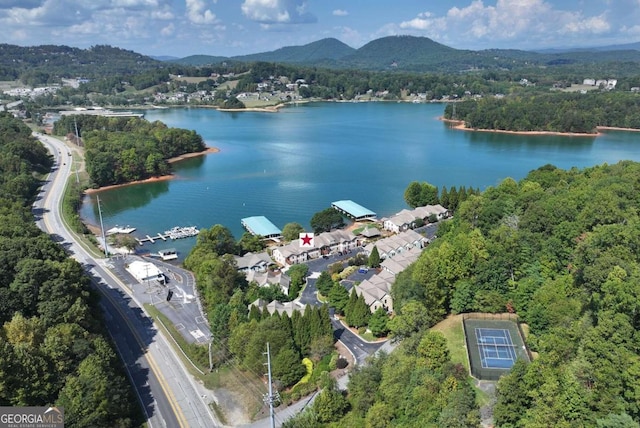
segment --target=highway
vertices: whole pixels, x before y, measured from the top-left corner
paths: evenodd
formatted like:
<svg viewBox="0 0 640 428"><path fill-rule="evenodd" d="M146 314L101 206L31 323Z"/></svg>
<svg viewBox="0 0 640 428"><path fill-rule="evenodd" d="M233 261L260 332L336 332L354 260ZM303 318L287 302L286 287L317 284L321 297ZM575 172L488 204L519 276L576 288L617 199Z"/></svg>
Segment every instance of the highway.
<svg viewBox="0 0 640 428"><path fill-rule="evenodd" d="M74 172L73 159L67 146L59 140L35 132L36 137L52 152L56 164L41 190L33 208L38 226L64 247L72 257L82 264L102 298L100 304L103 310L106 327L116 346L150 427L217 427L222 426L208 405L212 398L210 393L194 380L184 367L173 349L163 335L159 333L135 297L130 295L127 289L109 270L109 259L96 259L75 240L73 233L67 230L61 218L60 207L66 181Z"/></svg>

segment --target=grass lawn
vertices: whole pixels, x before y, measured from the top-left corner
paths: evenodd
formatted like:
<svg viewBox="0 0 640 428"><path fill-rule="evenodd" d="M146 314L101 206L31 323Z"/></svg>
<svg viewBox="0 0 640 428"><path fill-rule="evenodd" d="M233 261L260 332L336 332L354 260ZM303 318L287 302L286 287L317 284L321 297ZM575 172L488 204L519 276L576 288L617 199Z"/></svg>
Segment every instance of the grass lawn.
<svg viewBox="0 0 640 428"><path fill-rule="evenodd" d="M469 374L470 370L462 323L462 315L449 315L446 319L434 326L431 330L440 332L445 336L450 354L452 363L461 363L466 369ZM477 381L469 375L469 382L476 392L476 400L479 405L483 406L489 403L491 398L488 394L478 387Z"/></svg>
<svg viewBox="0 0 640 428"><path fill-rule="evenodd" d="M442 332L447 340L448 347L451 357L452 362L462 364L469 372L469 364L462 324L462 315L451 315L433 327L431 330Z"/></svg>

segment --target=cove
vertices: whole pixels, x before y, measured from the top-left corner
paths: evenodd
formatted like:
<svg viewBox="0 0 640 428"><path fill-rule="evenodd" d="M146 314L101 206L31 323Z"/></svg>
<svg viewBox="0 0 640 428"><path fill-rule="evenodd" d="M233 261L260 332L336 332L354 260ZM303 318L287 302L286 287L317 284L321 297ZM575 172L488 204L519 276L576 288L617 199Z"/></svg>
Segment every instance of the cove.
<svg viewBox="0 0 640 428"><path fill-rule="evenodd" d="M170 126L197 130L209 146L218 147L221 152L174 163L175 180L127 186L99 192L105 228L129 225L137 228L136 236L153 235L176 226L195 226L206 229L218 223L227 226L238 239L243 234L240 219L263 214L281 229L288 222L298 222L308 229L311 216L337 200L350 199L377 213L379 218L391 215L406 207L402 195L410 181L426 181L437 186L465 186L483 189L497 184L508 176L520 181L530 171L549 163L564 169L616 162L626 159L640 161L640 132L606 131L598 137L580 137L537 135L518 135L454 130L438 119L444 111L443 104L372 103L313 103L283 108L277 113L247 112L223 112L202 108L157 109L144 112L149 121L160 120ZM86 196L81 212L82 219L93 224L99 224L96 195ZM192 239L144 245L151 252L172 246L185 256L196 241Z"/></svg>

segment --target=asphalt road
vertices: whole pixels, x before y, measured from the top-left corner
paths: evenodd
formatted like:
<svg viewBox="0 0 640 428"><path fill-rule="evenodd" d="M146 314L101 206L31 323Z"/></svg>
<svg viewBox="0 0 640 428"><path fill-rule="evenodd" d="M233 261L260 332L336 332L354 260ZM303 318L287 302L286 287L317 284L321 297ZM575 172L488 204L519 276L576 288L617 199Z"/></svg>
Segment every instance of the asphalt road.
<svg viewBox="0 0 640 428"><path fill-rule="evenodd" d="M104 267L108 262L103 259L94 259L74 238L64 225L60 213L60 205L66 180L72 173L72 158L66 146L58 140L41 134L34 134L51 151L55 159L55 166L41 190L34 205L33 212L39 227L50 234L53 239L65 247L68 253L84 266L102 297L100 305L104 310L105 323L109 333L112 337L147 418L149 427L199 427L222 426L212 413L206 401L210 399L203 388L196 384L162 334L158 332L135 298L128 294L126 288Z"/></svg>
<svg viewBox="0 0 640 428"><path fill-rule="evenodd" d="M119 281L127 287L129 292L133 294L135 300L143 304L152 304L168 318L188 343L197 343L205 345L210 341L211 333L206 318L196 296L195 279L192 273L181 268L154 258L131 255L119 256L111 258L109 266L111 273L118 277ZM155 280L140 282L129 273L125 267L136 259L155 264L164 273L167 280L166 284L161 284ZM165 300L169 289L174 293L170 301Z"/></svg>

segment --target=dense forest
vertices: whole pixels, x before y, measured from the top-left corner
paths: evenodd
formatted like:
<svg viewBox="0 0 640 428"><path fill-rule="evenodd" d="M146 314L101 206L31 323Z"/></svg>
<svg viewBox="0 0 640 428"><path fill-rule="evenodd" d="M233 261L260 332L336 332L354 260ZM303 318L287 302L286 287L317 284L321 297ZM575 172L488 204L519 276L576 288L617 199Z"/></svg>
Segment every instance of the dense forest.
<svg viewBox="0 0 640 428"><path fill-rule="evenodd" d="M546 164L519 182L509 179L461 203L453 219L440 224L439 238L426 249L416 263L399 275L392 289L396 314L389 324L392 336L405 339L392 354L375 357L351 375L346 398L332 394L334 412L327 412L325 399L284 425L292 427L401 427L424 426L453 427L478 426L479 420L473 392L467 383L467 371L450 363L445 339L438 333L427 331L449 313L480 312L516 312L529 326L528 344L537 356L531 364L519 360L508 375L499 380L493 419L497 427L638 427L640 419L639 355L640 299L640 230L639 163L624 161L617 164L565 171Z"/></svg>
<svg viewBox="0 0 640 428"><path fill-rule="evenodd" d="M55 135L70 135L74 138L75 126L85 147L85 158L87 170L93 185L101 186L126 183L151 177L169 174L170 167L166 160L187 153L202 152L206 147L201 137L195 131L168 127L159 121L151 123L141 118L112 118L90 115L76 115L74 116L64 116L55 123L54 130Z"/></svg>
<svg viewBox="0 0 640 428"><path fill-rule="evenodd" d="M64 407L66 427L125 427L139 425L136 402L118 359L106 334L97 304L97 297L89 286L89 281L80 265L46 234L37 228L30 210L39 182L36 177L46 173L52 167L52 160L46 149L31 136L31 130L19 121L0 112L0 289L0 404L4 406L40 406L55 405Z"/></svg>
<svg viewBox="0 0 640 428"><path fill-rule="evenodd" d="M121 75L134 75L144 71L163 68L166 64L143 55L130 51L105 45L99 45L86 49L81 49L67 46L47 45L25 47L7 44L0 44L0 80L12 80L19 79L29 85L38 85L54 83L59 83L60 77L74 78L79 77L94 78L116 74Z"/></svg>
<svg viewBox="0 0 640 428"><path fill-rule="evenodd" d="M445 109L445 118L450 119L463 120L467 128L516 131L539 131L581 133L595 133L598 126L640 129L640 98L637 94L614 92L592 92L587 94L575 93L548 93L526 94L502 98L486 98L478 100L471 100L449 105Z"/></svg>
<svg viewBox="0 0 640 428"><path fill-rule="evenodd" d="M412 267L399 275L392 289L397 316L426 327L433 325L448 313L515 311L530 326L529 345L540 357L529 365L519 364L510 375L500 381L495 416L497 426L609 426L606 421L629 418L640 421L640 392L636 379L640 364L638 330L640 326L639 247L640 243L639 194L640 163L624 161L617 164L565 171L548 165L533 171L519 183L507 178L500 185L468 198L458 209L454 219L441 225L438 238ZM415 318L418 313L427 314L426 318Z"/></svg>

